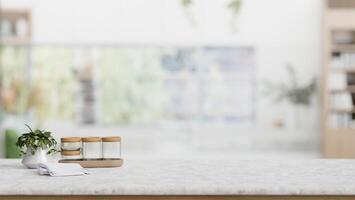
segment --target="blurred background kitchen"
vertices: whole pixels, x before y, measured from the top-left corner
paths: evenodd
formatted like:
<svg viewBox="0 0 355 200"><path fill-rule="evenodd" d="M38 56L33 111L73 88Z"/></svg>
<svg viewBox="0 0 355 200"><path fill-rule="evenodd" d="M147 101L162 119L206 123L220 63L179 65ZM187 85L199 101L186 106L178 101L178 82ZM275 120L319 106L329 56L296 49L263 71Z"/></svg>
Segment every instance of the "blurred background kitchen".
<svg viewBox="0 0 355 200"><path fill-rule="evenodd" d="M353 78L355 58L352 54L355 50L353 29L355 31L355 0L149 0L91 0L0 0L0 42L0 156L10 158L19 156L13 142L25 129L24 123L49 130L58 138L65 136L96 136L121 135L123 139L123 154L125 158L170 159L197 158L305 158L332 157L355 157L353 122L354 112L352 94L355 90Z"/></svg>

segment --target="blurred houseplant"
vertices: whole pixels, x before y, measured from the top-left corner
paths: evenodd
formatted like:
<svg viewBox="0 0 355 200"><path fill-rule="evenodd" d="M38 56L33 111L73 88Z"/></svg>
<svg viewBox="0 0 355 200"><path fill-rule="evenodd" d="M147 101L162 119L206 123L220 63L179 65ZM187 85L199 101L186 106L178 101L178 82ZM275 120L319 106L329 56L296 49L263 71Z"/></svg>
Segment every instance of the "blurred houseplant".
<svg viewBox="0 0 355 200"><path fill-rule="evenodd" d="M51 134L51 132L43 130L35 129L37 130L32 130L30 126L26 125L28 127L29 131L29 132L22 134L18 139L16 143L16 144L21 150L21 152L24 156L22 162L26 167L31 168L37 168L39 162L47 162L47 155L57 152L56 147L57 143L56 141Z"/></svg>
<svg viewBox="0 0 355 200"><path fill-rule="evenodd" d="M232 16L231 21L231 25L232 29L234 29L235 23L235 19L236 17L239 13L242 6L242 0L230 0L226 6L227 10L231 12ZM194 0L180 0L180 2L184 10L185 14L193 26L197 24L195 19L193 15L191 10L191 6L193 5Z"/></svg>
<svg viewBox="0 0 355 200"><path fill-rule="evenodd" d="M189 21L190 21L191 24L195 26L196 25L196 21L194 16L191 10L191 7L193 3L193 0L181 0L181 4L183 8L184 13Z"/></svg>
<svg viewBox="0 0 355 200"><path fill-rule="evenodd" d="M294 109L294 114L295 126L299 127L304 124L300 123L303 114L298 112L301 112L311 105L312 101L312 97L315 93L317 89L316 81L315 77L309 82L303 85L299 84L296 73L294 69L291 65L287 65L286 67L288 75L288 80L290 81L279 83L274 83L266 80L264 84L265 88L265 94L273 96L274 101L277 102L287 101L293 105Z"/></svg>
<svg viewBox="0 0 355 200"><path fill-rule="evenodd" d="M230 23L230 25L233 32L236 28L235 26L236 24L236 20L237 16L239 13L242 6L242 1L240 0L232 0L228 3L227 8L231 13L232 15Z"/></svg>

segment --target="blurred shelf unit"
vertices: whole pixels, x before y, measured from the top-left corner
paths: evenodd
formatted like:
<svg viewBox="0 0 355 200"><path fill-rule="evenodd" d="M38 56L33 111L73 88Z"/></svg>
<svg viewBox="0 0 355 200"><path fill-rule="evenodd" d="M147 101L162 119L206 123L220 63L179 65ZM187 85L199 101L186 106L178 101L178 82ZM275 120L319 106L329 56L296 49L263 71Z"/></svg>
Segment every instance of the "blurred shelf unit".
<svg viewBox="0 0 355 200"><path fill-rule="evenodd" d="M341 54L342 53L355 53L355 44L333 44L332 52L336 54L337 53ZM338 34L339 36L339 32L333 34L336 34L334 35Z"/></svg>
<svg viewBox="0 0 355 200"><path fill-rule="evenodd" d="M344 9L355 8L355 1L351 0L328 0L328 7L331 8L336 8L340 9L342 8Z"/></svg>
<svg viewBox="0 0 355 200"><path fill-rule="evenodd" d="M323 51L322 62L321 91L321 111L322 115L321 124L321 139L323 156L327 158L355 158L355 0L324 0L323 19L323 25L322 29L323 39L322 53Z"/></svg>
<svg viewBox="0 0 355 200"><path fill-rule="evenodd" d="M32 17L31 10L26 8L0 8L0 45L12 45L16 46L29 44L31 42L32 32Z"/></svg>
<svg viewBox="0 0 355 200"><path fill-rule="evenodd" d="M341 89L334 89L330 90L331 94L332 94L336 95L334 94L350 93L355 93L355 86L353 85L349 85L351 86L346 86L345 88Z"/></svg>

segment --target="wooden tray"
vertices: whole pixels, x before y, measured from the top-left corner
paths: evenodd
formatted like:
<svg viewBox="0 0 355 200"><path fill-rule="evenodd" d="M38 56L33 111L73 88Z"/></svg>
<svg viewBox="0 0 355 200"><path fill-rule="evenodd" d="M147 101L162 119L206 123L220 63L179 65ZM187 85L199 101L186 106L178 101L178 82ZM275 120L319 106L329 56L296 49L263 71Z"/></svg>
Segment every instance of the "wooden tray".
<svg viewBox="0 0 355 200"><path fill-rule="evenodd" d="M118 167L122 166L123 162L123 159L110 159L106 160L59 160L59 163L77 163L81 165L82 167L87 168L109 168Z"/></svg>

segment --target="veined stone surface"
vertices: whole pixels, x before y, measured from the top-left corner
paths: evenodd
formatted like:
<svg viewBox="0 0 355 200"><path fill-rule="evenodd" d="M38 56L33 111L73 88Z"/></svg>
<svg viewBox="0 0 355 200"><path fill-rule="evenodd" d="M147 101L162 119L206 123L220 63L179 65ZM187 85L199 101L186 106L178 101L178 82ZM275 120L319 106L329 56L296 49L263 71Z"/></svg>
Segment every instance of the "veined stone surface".
<svg viewBox="0 0 355 200"><path fill-rule="evenodd" d="M236 195L240 194L255 195L342 195L355 194L355 160L332 160L318 159L296 160L226 160L220 159L212 160L126 160L123 166L119 168L97 169L88 169L92 174L85 176L55 177L41 176L34 170L30 170L21 165L20 160L11 160L1 159L0 164L0 195L36 195L49 194L53 195L86 194L109 195Z"/></svg>

